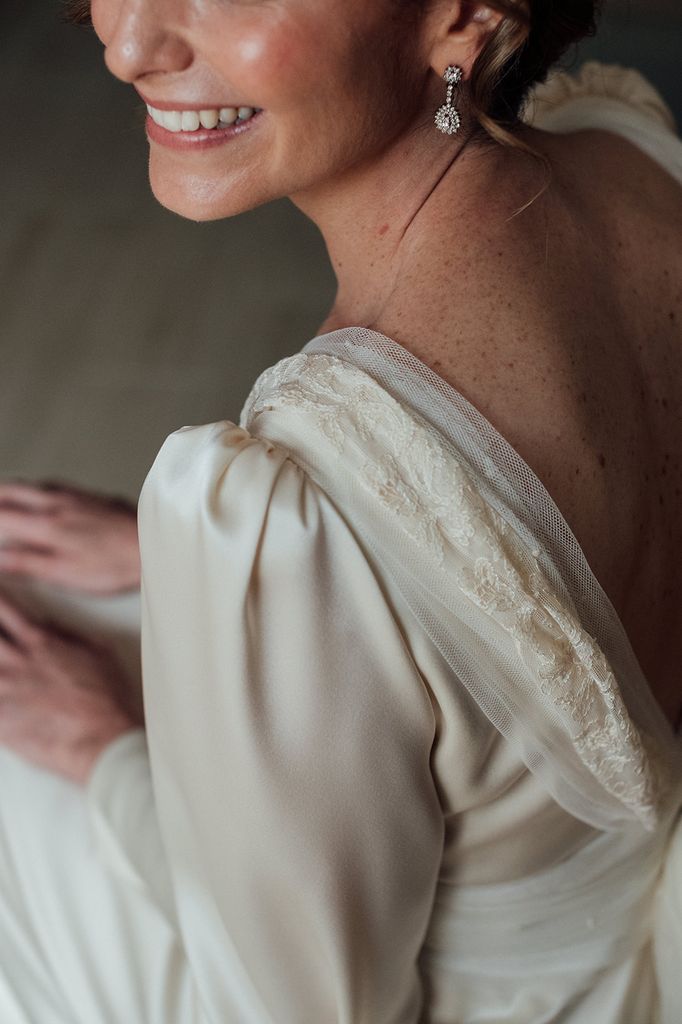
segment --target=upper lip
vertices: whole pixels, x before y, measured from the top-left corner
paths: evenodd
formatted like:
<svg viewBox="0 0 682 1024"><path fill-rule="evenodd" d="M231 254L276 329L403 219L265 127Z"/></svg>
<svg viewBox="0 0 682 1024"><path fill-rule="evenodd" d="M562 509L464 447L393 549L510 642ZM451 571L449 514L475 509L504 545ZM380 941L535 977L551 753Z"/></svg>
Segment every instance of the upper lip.
<svg viewBox="0 0 682 1024"><path fill-rule="evenodd" d="M222 101L218 103L203 102L192 103L173 101L168 101L154 100L144 95L138 90L139 94L144 102L149 106L162 111L182 111L219 110L224 108L233 107L237 109L241 106L246 106L251 104L233 103Z"/></svg>

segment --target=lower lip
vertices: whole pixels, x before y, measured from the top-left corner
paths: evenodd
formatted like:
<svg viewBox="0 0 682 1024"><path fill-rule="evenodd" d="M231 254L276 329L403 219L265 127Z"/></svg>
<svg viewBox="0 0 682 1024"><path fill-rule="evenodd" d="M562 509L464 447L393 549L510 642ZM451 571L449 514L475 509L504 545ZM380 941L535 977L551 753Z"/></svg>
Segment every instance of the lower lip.
<svg viewBox="0 0 682 1024"><path fill-rule="evenodd" d="M190 132L172 132L159 125L148 114L146 119L145 126L148 137L153 141L168 148L187 152L214 148L234 140L252 129L255 123L260 121L263 111L259 111L246 121L212 129L200 129Z"/></svg>

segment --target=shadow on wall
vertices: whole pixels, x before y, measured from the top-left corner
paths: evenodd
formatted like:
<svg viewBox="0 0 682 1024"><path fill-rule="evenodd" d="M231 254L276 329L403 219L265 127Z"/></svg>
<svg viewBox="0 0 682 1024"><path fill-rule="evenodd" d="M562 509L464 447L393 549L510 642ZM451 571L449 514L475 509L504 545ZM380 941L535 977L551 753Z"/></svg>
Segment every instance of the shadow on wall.
<svg viewBox="0 0 682 1024"><path fill-rule="evenodd" d="M98 43L92 33L59 22L60 0L3 0L1 137L13 140L0 165L0 189L5 200L0 226L0 335L3 345L3 371L0 375L0 476L61 477L88 486L135 496L165 435L184 424L236 418L258 372L300 348L320 324L333 296L333 281L318 233L286 201L225 222L199 225L184 221L159 207L150 195L146 175L146 145L137 95L111 78L104 68ZM612 0L599 35L579 46L569 68L594 58L638 67L661 90L682 123L682 93L678 67L682 44L681 0ZM40 112L39 121L24 112Z"/></svg>

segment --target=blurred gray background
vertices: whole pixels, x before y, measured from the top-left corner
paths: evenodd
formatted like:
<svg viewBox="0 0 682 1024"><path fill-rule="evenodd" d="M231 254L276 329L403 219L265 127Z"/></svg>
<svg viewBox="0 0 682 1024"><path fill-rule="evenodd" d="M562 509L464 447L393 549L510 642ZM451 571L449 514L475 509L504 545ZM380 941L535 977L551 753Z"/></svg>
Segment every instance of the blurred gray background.
<svg viewBox="0 0 682 1024"><path fill-rule="evenodd" d="M0 378L0 476L62 479L134 498L164 437L180 425L236 418L258 372L303 346L324 319L335 285L317 232L286 200L226 222L199 225L184 221L159 207L149 192L146 173L146 144L137 94L113 80L103 66L99 44L91 31L61 24L59 0L4 0L0 24L1 90L0 337L3 351ZM678 0L609 0L598 36L583 43L561 63L574 70L588 58L637 67L661 91L682 125L682 3Z"/></svg>

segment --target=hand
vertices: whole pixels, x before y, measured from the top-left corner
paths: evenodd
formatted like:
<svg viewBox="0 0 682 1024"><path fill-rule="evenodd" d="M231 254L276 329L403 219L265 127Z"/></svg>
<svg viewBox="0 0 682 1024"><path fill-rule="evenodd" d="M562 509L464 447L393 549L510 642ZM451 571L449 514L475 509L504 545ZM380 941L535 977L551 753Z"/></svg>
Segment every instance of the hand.
<svg viewBox="0 0 682 1024"><path fill-rule="evenodd" d="M77 783L85 783L100 753L120 735L143 724L127 707L126 682L110 651L54 628L34 622L0 594L0 742L28 761Z"/></svg>
<svg viewBox="0 0 682 1024"><path fill-rule="evenodd" d="M135 507L127 502L90 493L76 488L47 483L40 486L15 482L0 484L0 573L36 579L63 587L101 595L136 589L140 584L140 568Z"/></svg>

